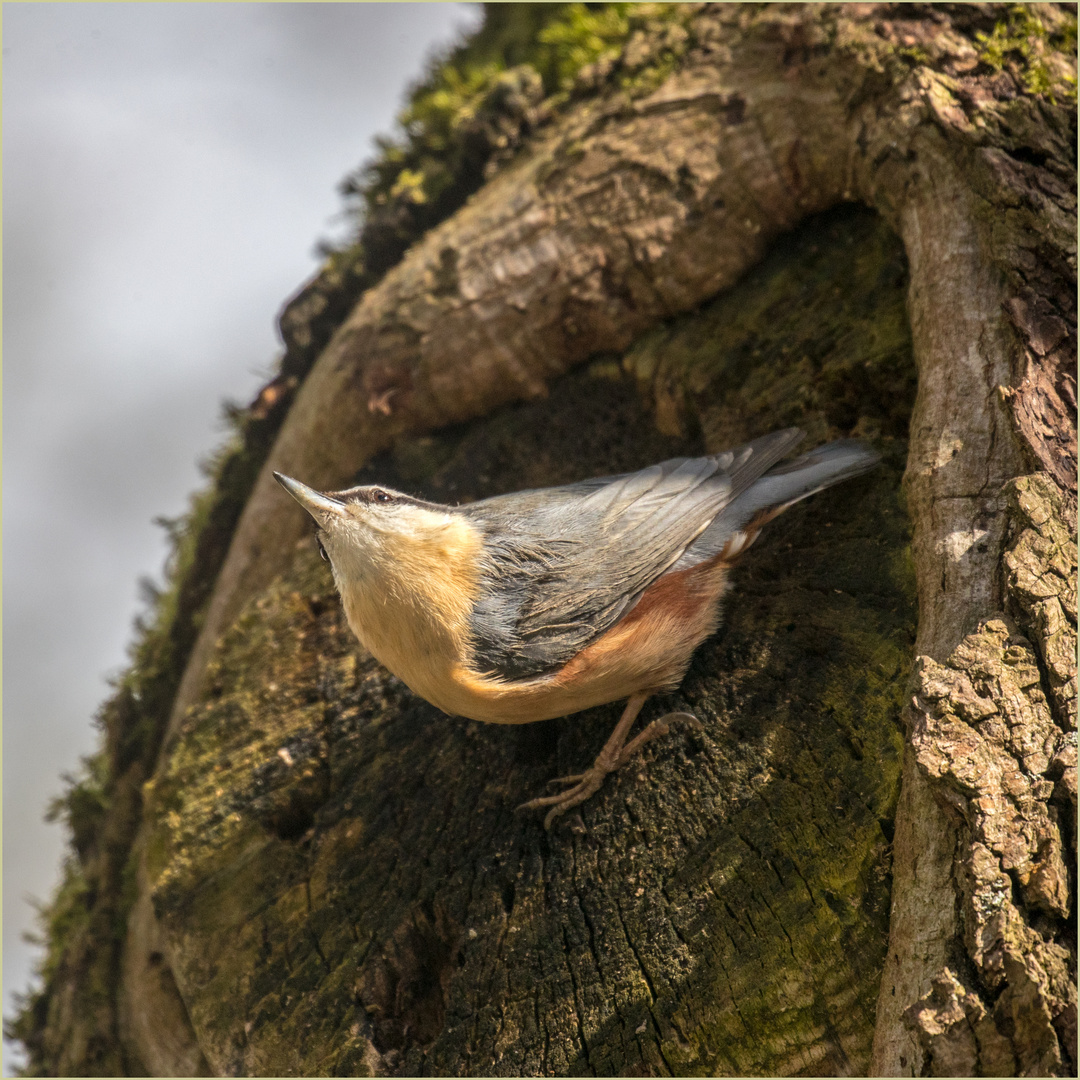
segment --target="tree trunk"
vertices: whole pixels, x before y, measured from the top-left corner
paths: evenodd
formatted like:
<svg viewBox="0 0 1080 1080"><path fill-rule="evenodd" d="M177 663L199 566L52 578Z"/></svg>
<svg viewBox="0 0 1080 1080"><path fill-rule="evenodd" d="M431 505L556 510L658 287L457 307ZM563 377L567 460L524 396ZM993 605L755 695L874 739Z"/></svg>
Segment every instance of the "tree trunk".
<svg viewBox="0 0 1080 1080"><path fill-rule="evenodd" d="M1074 1075L1076 1065L1075 418L1075 110L1045 90L1074 68L1047 45L1072 9L1032 8L1040 23L998 66L989 45L1008 9L980 5L712 6L689 10L687 48L677 69L649 91L596 71L573 104L455 215L429 233L349 312L302 384L241 517L183 678L136 842L137 891L124 950L119 1026L129 1059L159 1073L481 1075L555 1074ZM360 477L450 501L636 467L680 453L714 451L789 423L805 427L809 445L850 433L873 440L884 456L876 473L821 494L773 523L740 566L720 631L698 651L682 688L646 708L692 710L704 726L657 742L552 834L513 807L591 760L613 726L617 705L517 730L443 717L356 649L303 517L271 479L272 469L330 488Z"/></svg>

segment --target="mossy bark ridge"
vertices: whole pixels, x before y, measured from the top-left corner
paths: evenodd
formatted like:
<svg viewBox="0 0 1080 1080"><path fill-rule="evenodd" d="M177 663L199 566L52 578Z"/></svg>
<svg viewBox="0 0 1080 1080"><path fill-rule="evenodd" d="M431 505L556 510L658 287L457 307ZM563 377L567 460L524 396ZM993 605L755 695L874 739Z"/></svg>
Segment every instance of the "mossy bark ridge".
<svg viewBox="0 0 1080 1080"><path fill-rule="evenodd" d="M113 853L105 890L72 891L67 908L127 929L119 1005L107 987L121 954L76 919L57 932L49 985L22 1020L40 1071L211 1070L221 1073L680 1073L1073 1074L1075 1067L1075 354L1075 9L1056 5L608 6L596 12L572 5L534 35L544 48L505 59L534 69L453 82L478 95L457 129L469 135L448 171L424 173L420 142L371 180L376 268L344 252L296 303L291 368L255 402L253 422L272 413L273 447L242 458L251 489L224 557L203 590L159 694L173 708L142 814L137 794L166 728L161 708L124 778L130 796L97 811L82 848ZM515 731L444 718L355 650L304 522L270 478L272 468L329 488L359 477L448 501L632 468L678 453L712 451L793 423L815 442L855 433L882 449L880 471L817 496L772 524L739 568L721 631L698 651L683 687L647 708L694 710L705 727L657 742L582 809L583 830L543 831L510 809L554 773L578 771L605 739L619 705Z"/></svg>

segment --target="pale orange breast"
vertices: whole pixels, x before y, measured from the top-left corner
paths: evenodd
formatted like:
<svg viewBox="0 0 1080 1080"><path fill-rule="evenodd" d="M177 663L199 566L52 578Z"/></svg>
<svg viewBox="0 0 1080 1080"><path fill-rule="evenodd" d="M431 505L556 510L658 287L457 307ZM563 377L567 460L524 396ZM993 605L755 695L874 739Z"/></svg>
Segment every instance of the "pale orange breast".
<svg viewBox="0 0 1080 1080"><path fill-rule="evenodd" d="M391 553L381 558L376 575L357 574L338 583L347 620L358 640L383 664L421 696L441 707L442 687L453 682L453 671L468 652L469 618L477 588L476 566L481 542L478 532L461 518L417 510L416 515L426 527L412 535L399 531L394 537Z"/></svg>
<svg viewBox="0 0 1080 1080"><path fill-rule="evenodd" d="M487 722L524 723L561 716L644 692L669 688L679 683L695 647L715 629L728 566L720 557L695 567L663 577L647 590L631 612L558 671L540 678L510 682L477 673L459 663L450 680L427 699L448 712Z"/></svg>

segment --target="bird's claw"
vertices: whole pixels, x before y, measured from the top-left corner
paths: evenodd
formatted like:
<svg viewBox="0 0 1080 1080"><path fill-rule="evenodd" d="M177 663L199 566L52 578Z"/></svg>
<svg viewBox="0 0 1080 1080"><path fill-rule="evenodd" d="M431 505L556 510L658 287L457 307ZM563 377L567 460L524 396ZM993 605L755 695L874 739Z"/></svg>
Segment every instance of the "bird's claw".
<svg viewBox="0 0 1080 1080"><path fill-rule="evenodd" d="M667 713L656 722L662 721L668 723L684 723L695 731L700 731L704 730L704 726L698 717L692 713L683 711Z"/></svg>
<svg viewBox="0 0 1080 1080"><path fill-rule="evenodd" d="M561 783L571 785L565 790L556 794L536 798L518 806L516 810L521 811L565 804L561 812L586 799L601 786L604 778L609 770L598 768L594 765L586 773L553 779L549 784Z"/></svg>
<svg viewBox="0 0 1080 1080"><path fill-rule="evenodd" d="M624 765L647 743L670 732L672 723L687 723L696 730L703 730L703 726L696 716L687 712L673 712L656 719L646 726L644 730L626 744L620 753L614 768L620 768Z"/></svg>
<svg viewBox="0 0 1080 1080"><path fill-rule="evenodd" d="M700 732L703 726L695 715L685 712L677 712L664 715L651 723L612 758L611 748L605 747L592 766L584 773L555 778L547 782L548 786L565 785L566 789L555 794L536 798L518 806L516 811L523 811L549 808L544 820L544 828L549 832L553 822L560 816L589 798L601 787L606 776L622 767L648 742L669 732L672 722L685 722Z"/></svg>
<svg viewBox="0 0 1080 1080"><path fill-rule="evenodd" d="M586 774L576 774L560 777L550 779L547 783L548 787L559 785L572 785L581 781Z"/></svg>
<svg viewBox="0 0 1080 1080"><path fill-rule="evenodd" d="M535 810L550 807L544 819L544 828L549 831L554 820L575 806L585 801L600 788L609 770L593 766L586 773L571 777L563 777L553 782L572 783L574 785L557 794L536 798L518 806L517 811Z"/></svg>

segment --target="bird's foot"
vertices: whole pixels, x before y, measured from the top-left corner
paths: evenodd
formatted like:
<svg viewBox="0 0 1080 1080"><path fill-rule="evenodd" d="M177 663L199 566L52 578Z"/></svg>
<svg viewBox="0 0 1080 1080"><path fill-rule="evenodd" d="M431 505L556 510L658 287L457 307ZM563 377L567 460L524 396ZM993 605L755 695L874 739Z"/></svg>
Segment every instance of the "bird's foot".
<svg viewBox="0 0 1080 1080"><path fill-rule="evenodd" d="M550 787L561 785L567 786L576 784L584 778L586 774L574 774L566 776L553 778L547 782L547 786Z"/></svg>
<svg viewBox="0 0 1080 1080"><path fill-rule="evenodd" d="M517 807L518 812L550 807L544 819L544 830L550 830L552 822L567 811L588 799L600 788L606 775L611 769L599 768L595 765L584 773L569 777L559 778L550 782L572 784L566 790L554 795L536 798Z"/></svg>
<svg viewBox="0 0 1080 1080"><path fill-rule="evenodd" d="M687 712L674 712L665 715L653 721L634 738L625 745L621 751L615 769L620 768L625 764L646 744L656 738L670 733L672 723L688 723L694 730L701 731L703 726L696 716Z"/></svg>
<svg viewBox="0 0 1080 1080"><path fill-rule="evenodd" d="M669 733L672 722L689 722L697 731L702 729L700 721L690 713L679 712L667 714L653 721L631 741L622 746L614 746L609 742L586 772L549 780L549 786L561 784L566 786L566 790L553 795L536 798L517 807L521 811L549 808L544 820L544 830L550 830L552 823L560 816L589 798L601 787L606 776L622 767L646 744L656 738Z"/></svg>

